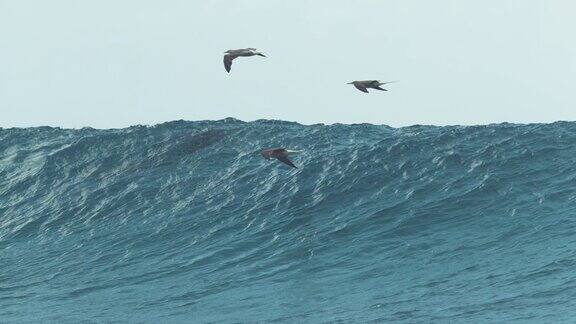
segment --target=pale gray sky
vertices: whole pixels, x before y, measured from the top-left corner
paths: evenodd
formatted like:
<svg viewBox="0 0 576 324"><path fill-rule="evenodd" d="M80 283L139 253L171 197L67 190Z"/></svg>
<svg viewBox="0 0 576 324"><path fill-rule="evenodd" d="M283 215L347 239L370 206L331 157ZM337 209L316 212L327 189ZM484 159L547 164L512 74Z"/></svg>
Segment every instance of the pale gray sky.
<svg viewBox="0 0 576 324"><path fill-rule="evenodd" d="M372 123L399 126L414 124L481 124L495 122L548 122L558 120L576 120L576 18L576 2L569 0L357 0L353 1L191 0L97 0L0 0L0 127L49 125L67 127L89 126L103 128L156 123L178 119L194 120L233 117L245 120L265 118L312 123ZM225 72L221 57L226 49L256 46L270 57L241 58L235 61L231 75ZM401 80L389 87L389 92L361 93L346 83L354 79Z"/></svg>

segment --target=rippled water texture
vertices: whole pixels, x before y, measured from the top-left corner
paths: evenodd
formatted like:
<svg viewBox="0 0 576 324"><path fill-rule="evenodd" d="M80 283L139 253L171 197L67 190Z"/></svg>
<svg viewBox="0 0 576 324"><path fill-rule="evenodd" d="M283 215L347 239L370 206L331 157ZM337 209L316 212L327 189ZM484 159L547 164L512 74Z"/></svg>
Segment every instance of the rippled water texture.
<svg viewBox="0 0 576 324"><path fill-rule="evenodd" d="M173 122L151 127L142 126L113 130L66 130L54 128L0 129L0 322L215 322L397 322L570 322L576 320L576 123L520 125L505 124L473 127L444 127L416 126L396 129L385 126L361 125L306 126L285 122L259 121L248 123L231 119L209 122ZM266 161L258 154L261 148L280 146L306 151L291 158L300 169L292 169L277 161Z"/></svg>

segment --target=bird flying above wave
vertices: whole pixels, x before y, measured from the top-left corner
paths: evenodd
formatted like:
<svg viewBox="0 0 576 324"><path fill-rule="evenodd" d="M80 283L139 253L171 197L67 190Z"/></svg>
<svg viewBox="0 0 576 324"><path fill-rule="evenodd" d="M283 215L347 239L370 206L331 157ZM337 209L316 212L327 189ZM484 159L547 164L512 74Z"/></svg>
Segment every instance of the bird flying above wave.
<svg viewBox="0 0 576 324"><path fill-rule="evenodd" d="M298 151L288 150L284 148L274 148L270 149L266 149L261 151L261 155L268 160L275 158L284 163L294 168L298 168L288 159L288 155L291 153L297 153L301 151Z"/></svg>
<svg viewBox="0 0 576 324"><path fill-rule="evenodd" d="M370 89L374 89L382 91L387 91L389 90L379 87L385 84L394 83L399 81L380 82L379 80L365 80L363 81L355 81L347 83L353 85L360 91L367 93L369 93L367 89L370 88Z"/></svg>
<svg viewBox="0 0 576 324"><path fill-rule="evenodd" d="M243 49L238 49L230 50L226 51L223 60L226 71L229 72L231 71L232 61L238 57L242 57L259 56L266 57L265 55L260 52L256 51L258 50L254 48L247 48Z"/></svg>

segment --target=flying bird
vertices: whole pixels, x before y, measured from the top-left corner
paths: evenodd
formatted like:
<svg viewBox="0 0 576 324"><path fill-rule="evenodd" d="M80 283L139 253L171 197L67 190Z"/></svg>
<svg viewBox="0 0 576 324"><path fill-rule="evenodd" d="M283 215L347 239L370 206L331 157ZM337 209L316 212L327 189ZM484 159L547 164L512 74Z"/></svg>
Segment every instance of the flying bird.
<svg viewBox="0 0 576 324"><path fill-rule="evenodd" d="M287 158L290 153L297 153L301 151L296 151L288 150L284 148L273 148L271 149L266 149L261 151L261 155L268 160L275 158L284 163L294 168L298 168Z"/></svg>
<svg viewBox="0 0 576 324"><path fill-rule="evenodd" d="M377 80L366 80L364 81L355 81L347 83L347 84L351 84L353 85L359 90L363 92L368 93L368 88L384 91L389 91L385 89L380 87L382 85L397 82L399 81L381 82Z"/></svg>
<svg viewBox="0 0 576 324"><path fill-rule="evenodd" d="M248 57L257 55L259 56L266 57L265 55L260 52L256 51L258 50L254 48L247 48L243 49L239 49L231 50L226 51L223 59L224 65L225 68L227 72L230 72L233 60L238 57Z"/></svg>

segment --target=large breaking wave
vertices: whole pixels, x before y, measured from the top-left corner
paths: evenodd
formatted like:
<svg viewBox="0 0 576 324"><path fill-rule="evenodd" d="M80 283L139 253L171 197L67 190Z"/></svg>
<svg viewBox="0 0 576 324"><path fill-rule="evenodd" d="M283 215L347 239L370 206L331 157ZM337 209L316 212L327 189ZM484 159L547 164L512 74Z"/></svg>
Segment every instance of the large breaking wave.
<svg viewBox="0 0 576 324"><path fill-rule="evenodd" d="M109 130L48 128L0 129L0 322L336 322L510 322L563 322L576 317L576 124L564 122L527 125L504 124L468 127L415 126L402 128L368 125L304 125L275 121L244 122L230 119L219 121L193 122L176 121L151 127L140 126ZM292 169L277 161L265 161L259 154L259 149L280 146L306 151L292 158L299 169Z"/></svg>

